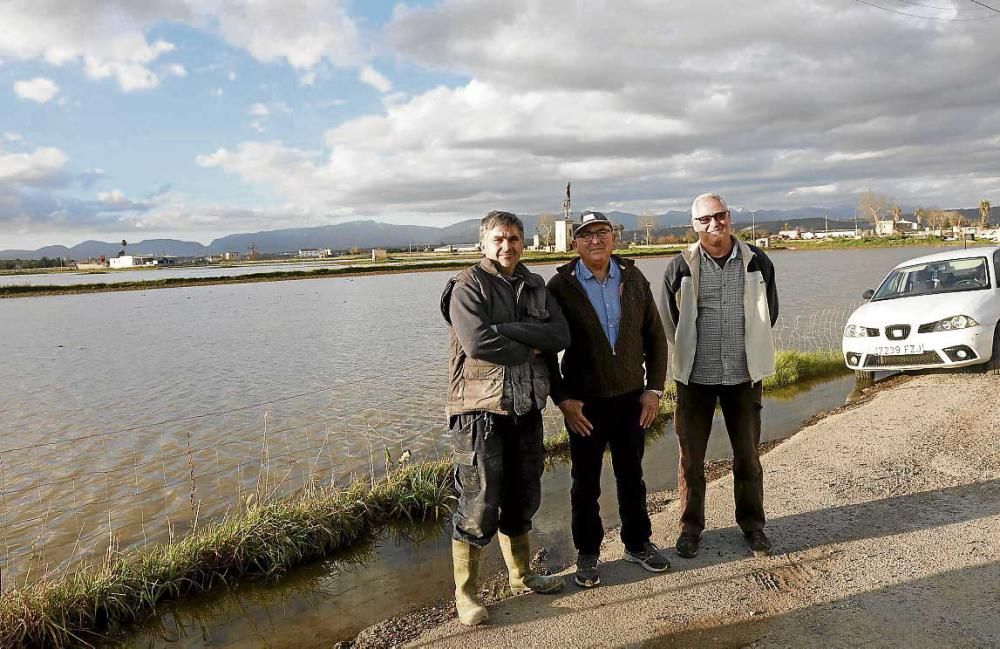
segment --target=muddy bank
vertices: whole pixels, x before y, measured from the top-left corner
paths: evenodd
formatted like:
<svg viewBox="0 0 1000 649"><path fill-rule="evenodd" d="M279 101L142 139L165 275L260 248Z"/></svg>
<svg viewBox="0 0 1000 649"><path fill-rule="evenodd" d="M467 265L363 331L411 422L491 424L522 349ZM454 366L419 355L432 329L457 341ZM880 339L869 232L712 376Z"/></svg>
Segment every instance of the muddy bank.
<svg viewBox="0 0 1000 649"><path fill-rule="evenodd" d="M1000 646L1000 621L995 613L1000 593L1000 448L996 441L1000 428L1000 377L990 374L930 374L898 381L896 386L818 420L764 456L766 499L774 556L749 557L732 519L732 477L726 474L708 487L707 530L697 559L683 560L670 550L673 572L655 576L621 560L622 546L610 533L602 550L602 587L585 591L570 585L560 595L515 597L490 607L492 625L468 630L451 620L419 636L418 646L687 646L696 642L710 647L939 646ZM654 541L670 549L676 535L676 503L669 502L653 517Z"/></svg>

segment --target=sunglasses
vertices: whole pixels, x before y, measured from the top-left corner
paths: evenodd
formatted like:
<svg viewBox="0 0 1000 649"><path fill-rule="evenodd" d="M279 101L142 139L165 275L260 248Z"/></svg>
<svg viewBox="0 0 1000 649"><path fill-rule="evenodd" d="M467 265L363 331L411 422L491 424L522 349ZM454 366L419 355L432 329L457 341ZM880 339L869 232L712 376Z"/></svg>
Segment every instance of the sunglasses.
<svg viewBox="0 0 1000 649"><path fill-rule="evenodd" d="M726 220L730 214L728 210L720 212L714 214L697 217L696 216L695 220L704 225L708 224L714 219L719 222Z"/></svg>
<svg viewBox="0 0 1000 649"><path fill-rule="evenodd" d="M580 240L595 241L605 238L611 235L613 231L607 228L593 231L576 235L576 239Z"/></svg>

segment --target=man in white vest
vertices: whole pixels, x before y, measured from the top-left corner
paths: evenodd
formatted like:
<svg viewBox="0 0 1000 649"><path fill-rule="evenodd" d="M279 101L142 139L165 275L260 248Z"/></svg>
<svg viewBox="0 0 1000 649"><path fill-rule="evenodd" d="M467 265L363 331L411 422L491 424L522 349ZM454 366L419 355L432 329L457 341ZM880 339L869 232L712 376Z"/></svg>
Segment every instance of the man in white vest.
<svg viewBox="0 0 1000 649"><path fill-rule="evenodd" d="M704 459L716 406L720 405L733 450L734 491L736 518L751 552L768 555L772 546L764 531L763 480L758 451L761 430L762 378L775 372L774 346L771 330L778 317L778 301L773 265L763 251L736 239L732 233L732 217L723 199L716 194L701 194L692 203L692 224L700 240L672 259L665 270L661 314L670 352L669 370L677 386L677 401L674 418L680 453L678 480L681 504L680 534L676 542L677 554L688 559L697 555L705 523L705 486Z"/></svg>

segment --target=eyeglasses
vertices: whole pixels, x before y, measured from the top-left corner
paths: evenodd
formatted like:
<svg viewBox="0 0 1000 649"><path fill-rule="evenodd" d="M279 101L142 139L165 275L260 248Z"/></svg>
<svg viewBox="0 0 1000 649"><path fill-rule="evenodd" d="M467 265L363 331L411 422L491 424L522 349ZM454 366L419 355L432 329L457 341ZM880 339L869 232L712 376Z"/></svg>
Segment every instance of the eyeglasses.
<svg viewBox="0 0 1000 649"><path fill-rule="evenodd" d="M694 219L701 224L706 225L710 223L714 219L719 222L725 221L728 217L730 213L728 210L720 212L714 214L697 217Z"/></svg>
<svg viewBox="0 0 1000 649"><path fill-rule="evenodd" d="M574 237L579 240L590 241L591 242L606 238L611 235L613 231L609 229L604 228L587 233L579 234Z"/></svg>

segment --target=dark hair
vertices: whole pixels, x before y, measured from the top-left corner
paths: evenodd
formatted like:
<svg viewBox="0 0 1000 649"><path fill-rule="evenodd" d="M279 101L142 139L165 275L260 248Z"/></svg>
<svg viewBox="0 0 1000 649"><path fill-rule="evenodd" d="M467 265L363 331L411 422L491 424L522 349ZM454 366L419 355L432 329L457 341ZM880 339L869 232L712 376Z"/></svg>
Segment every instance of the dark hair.
<svg viewBox="0 0 1000 649"><path fill-rule="evenodd" d="M482 242L489 231L495 227L501 226L510 227L516 227L523 239L524 233L524 228L523 223L515 214L508 212L495 210L488 213L480 222L479 234L480 242Z"/></svg>

